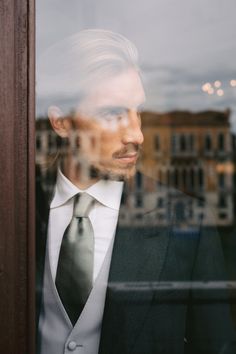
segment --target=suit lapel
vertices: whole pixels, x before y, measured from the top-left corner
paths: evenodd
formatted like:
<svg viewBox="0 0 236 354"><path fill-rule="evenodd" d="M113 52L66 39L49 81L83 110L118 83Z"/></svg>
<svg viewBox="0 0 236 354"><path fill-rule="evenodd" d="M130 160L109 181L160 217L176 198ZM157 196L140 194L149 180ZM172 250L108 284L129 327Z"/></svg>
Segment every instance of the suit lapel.
<svg viewBox="0 0 236 354"><path fill-rule="evenodd" d="M36 168L36 325L38 325L40 311L42 299L43 280L45 259L47 236L48 221L50 206L51 194L46 194L42 187L42 178L39 172ZM51 184L55 183L55 175L51 183Z"/></svg>
<svg viewBox="0 0 236 354"><path fill-rule="evenodd" d="M161 228L156 225L152 226L148 220L147 215L143 215L143 227L121 226L121 220L119 219L113 251L104 313L101 341L100 353L114 352L114 340L116 344L115 353L129 353L133 346L145 320L145 317L150 307L154 293L152 291L140 290L144 284L147 289L148 282L158 281L160 278L166 255L169 240L170 226Z"/></svg>

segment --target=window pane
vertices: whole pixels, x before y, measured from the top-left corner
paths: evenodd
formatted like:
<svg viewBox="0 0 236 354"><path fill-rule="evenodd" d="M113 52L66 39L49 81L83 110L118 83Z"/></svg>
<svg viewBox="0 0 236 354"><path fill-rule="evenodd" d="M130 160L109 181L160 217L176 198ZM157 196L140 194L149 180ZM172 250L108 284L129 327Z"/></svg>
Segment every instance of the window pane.
<svg viewBox="0 0 236 354"><path fill-rule="evenodd" d="M61 1L50 0L37 3L37 88L36 151L38 194L38 265L38 301L40 354L64 352L64 348L92 353L121 353L125 351L136 353L212 353L235 352L236 305L235 180L235 101L236 79L235 74L236 36L234 2L174 0L121 1Z"/></svg>

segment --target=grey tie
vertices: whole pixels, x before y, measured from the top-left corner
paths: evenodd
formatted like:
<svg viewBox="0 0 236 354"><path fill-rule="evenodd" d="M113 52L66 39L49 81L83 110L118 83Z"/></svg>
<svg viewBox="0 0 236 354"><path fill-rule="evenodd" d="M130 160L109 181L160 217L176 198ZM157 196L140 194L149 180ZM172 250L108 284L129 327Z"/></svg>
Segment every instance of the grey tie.
<svg viewBox="0 0 236 354"><path fill-rule="evenodd" d="M75 196L73 216L71 221L64 233L59 256L56 278L56 286L63 305L66 310L73 325L75 324L82 311L92 288L93 280L94 247L94 237L92 225L88 217L88 213L94 200L88 193L82 193Z"/></svg>

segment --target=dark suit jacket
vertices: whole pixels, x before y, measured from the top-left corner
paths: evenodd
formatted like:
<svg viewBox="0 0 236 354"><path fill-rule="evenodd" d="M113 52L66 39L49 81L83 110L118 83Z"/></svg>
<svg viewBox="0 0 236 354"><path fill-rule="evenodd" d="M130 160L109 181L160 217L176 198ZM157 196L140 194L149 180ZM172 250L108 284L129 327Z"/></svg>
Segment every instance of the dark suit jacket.
<svg viewBox="0 0 236 354"><path fill-rule="evenodd" d="M212 282L225 280L222 251L217 231L199 225L197 229L186 232L177 229L178 221L178 215L172 211L170 204L168 226L151 226L149 216L157 210L148 211L141 215L143 222L143 227L136 227L131 225L123 226L119 218L113 251L102 326L99 354L169 354L192 353L198 354L207 353L236 353L235 336L230 317L227 292L221 288L211 289ZM39 179L37 185L37 260L37 322L42 298L42 286L49 208L49 202L41 188ZM125 189L126 197L129 193L129 189ZM201 286L202 281L206 282Z"/></svg>

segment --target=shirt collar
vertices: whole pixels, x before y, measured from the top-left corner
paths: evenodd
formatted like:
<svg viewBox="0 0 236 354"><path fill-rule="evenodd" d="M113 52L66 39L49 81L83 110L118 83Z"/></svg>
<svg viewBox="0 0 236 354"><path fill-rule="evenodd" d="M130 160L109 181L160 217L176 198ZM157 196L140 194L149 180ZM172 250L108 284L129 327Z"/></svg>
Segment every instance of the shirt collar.
<svg viewBox="0 0 236 354"><path fill-rule="evenodd" d="M104 180L100 180L85 190L81 190L76 186L62 173L60 169L58 169L57 178L55 188L54 196L51 203L50 208L55 208L61 206L78 193L85 192L89 194L102 204L112 209L119 210L121 198L123 187L123 182L119 181Z"/></svg>

